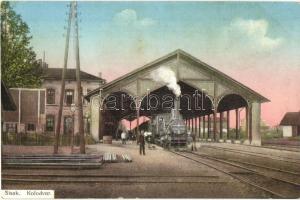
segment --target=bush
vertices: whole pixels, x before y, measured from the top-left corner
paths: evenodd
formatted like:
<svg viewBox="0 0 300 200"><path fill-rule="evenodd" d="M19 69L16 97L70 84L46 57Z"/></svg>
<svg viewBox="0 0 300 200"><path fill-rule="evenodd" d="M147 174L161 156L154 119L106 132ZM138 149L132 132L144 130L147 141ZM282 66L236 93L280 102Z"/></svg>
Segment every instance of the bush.
<svg viewBox="0 0 300 200"><path fill-rule="evenodd" d="M8 145L15 145L36 146L50 146L54 144L54 140L55 136L54 134L40 133L2 133L2 143ZM61 146L70 146L71 144L71 139L70 135L61 134L59 140L60 147ZM85 143L88 144L96 144L91 135L85 135ZM74 145L76 146L80 145L80 137L77 133L74 137Z"/></svg>

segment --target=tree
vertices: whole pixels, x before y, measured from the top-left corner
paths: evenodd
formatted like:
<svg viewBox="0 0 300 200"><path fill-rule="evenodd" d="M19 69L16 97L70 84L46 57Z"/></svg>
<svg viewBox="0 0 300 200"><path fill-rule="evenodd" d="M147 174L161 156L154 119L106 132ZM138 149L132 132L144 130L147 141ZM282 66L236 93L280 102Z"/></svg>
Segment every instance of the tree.
<svg viewBox="0 0 300 200"><path fill-rule="evenodd" d="M31 38L28 25L24 22L21 18L12 8L9 2L5 1L1 3L1 77L8 87L36 87L40 86L41 82L41 68L36 59L36 55L31 46L30 47L30 42Z"/></svg>

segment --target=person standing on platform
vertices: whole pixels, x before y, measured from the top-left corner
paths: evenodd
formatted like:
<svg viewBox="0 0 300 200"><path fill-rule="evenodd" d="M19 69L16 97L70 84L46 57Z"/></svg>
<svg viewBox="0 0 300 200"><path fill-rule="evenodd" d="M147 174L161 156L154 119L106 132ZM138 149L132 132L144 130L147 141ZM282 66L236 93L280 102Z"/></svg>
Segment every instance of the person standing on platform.
<svg viewBox="0 0 300 200"><path fill-rule="evenodd" d="M191 134L192 140L192 149L190 150L194 151L197 151L196 142L196 134L194 133Z"/></svg>
<svg viewBox="0 0 300 200"><path fill-rule="evenodd" d="M121 134L122 144L126 144L126 134L124 130Z"/></svg>
<svg viewBox="0 0 300 200"><path fill-rule="evenodd" d="M140 155L142 155L142 152L144 156L145 154L145 142L144 131L142 130L140 135L139 136L138 140L140 147Z"/></svg>

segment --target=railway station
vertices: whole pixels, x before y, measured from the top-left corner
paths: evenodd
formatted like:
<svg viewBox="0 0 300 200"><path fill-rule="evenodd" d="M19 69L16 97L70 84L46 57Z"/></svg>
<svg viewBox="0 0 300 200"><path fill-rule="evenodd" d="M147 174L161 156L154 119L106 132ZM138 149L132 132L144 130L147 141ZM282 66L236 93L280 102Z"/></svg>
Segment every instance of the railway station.
<svg viewBox="0 0 300 200"><path fill-rule="evenodd" d="M82 67L93 71L89 73L81 70L81 63L89 63L80 61L79 34L79 16L77 1L73 1L65 4L69 10L66 31L66 38L63 68L48 67L43 51L43 59L29 61L31 66L36 64L41 77L36 78L40 85L32 83L28 89L24 87L28 80L14 88L15 79L11 73L19 71L7 64L9 79L5 80L12 86L8 89L5 81L1 81L1 120L2 125L1 162L1 199L14 199L8 194L23 190L30 194L45 190L53 191L53 198L200 198L265 198L296 199L300 197L300 111L282 108L286 113L278 125L267 126L261 116L261 107L275 100L276 95L261 94L223 72L221 66L211 66L199 57L208 49L198 46L187 48L182 43L165 49L183 48L187 51L178 49L132 71L124 70L124 75L116 77L117 73L107 79L102 70L111 70L102 59L115 52L102 52L107 46L118 47L124 51L133 51L118 39L139 39L139 45L144 42L140 33L134 36L126 36L127 32L122 30L129 27L128 32L138 32L144 29L152 33L149 29L155 25L159 27L164 17L157 24L155 19L145 17L133 9L125 8L121 11L116 11L114 5L109 3L90 2L83 8L93 9L97 7L104 12L87 12L87 19L91 19L86 27L90 28L99 13L112 21L108 23L109 34L104 34L90 40L96 48L90 48L90 42L83 45L85 60L96 51L95 62L97 67ZM255 48L275 48L286 40L268 33L268 26L274 26L263 19L259 20L242 19L232 19L225 31L260 40L253 42L245 43L245 39L240 43L248 48L254 43ZM10 30L10 18L20 18L6 1L2 19L7 20L3 24L6 32ZM68 47L74 37L75 70L68 67L72 52ZM60 5L44 3L52 7L49 19L63 10ZM117 44L110 39L108 44L102 44L104 35L113 36L116 30ZM169 12L171 5L176 11L177 2L160 7L163 12ZM19 6L28 4L32 15L37 14L30 9L40 7L27 2ZM134 59L146 53L138 46L138 53L133 56ZM14 36L4 32L9 45ZM234 6L229 8L229 15L223 16L222 21L232 15ZM260 59L269 53L266 49L261 52ZM263 107L263 118L265 112L276 113ZM120 57L125 67L127 58ZM196 11L192 14L191 22L195 20ZM171 12L172 20L179 16ZM100 38L101 43L100 48L95 43ZM216 22L213 32L221 25ZM243 61L242 67L247 68L247 61ZM29 28L21 21L22 29ZM212 53L214 57L224 49ZM291 101L284 100L276 102L294 102L295 98ZM189 3L190 9L198 5ZM225 42L229 38L219 35ZM208 39L206 35L197 42ZM198 7L206 10L208 5ZM112 16L105 15L108 9ZM181 30L188 29L185 23ZM21 66L27 59L16 59L22 61ZM40 38L51 38L49 34ZM15 58L13 53L7 60ZM164 47L162 43L154 48ZM268 83L261 78L262 84ZM180 5L178 11L185 8ZM237 43L234 35L233 44ZM154 5L155 12L159 6ZM27 194L26 199L33 198ZM198 32L192 29L193 35ZM100 24L101 30L106 28Z"/></svg>
<svg viewBox="0 0 300 200"><path fill-rule="evenodd" d="M227 128L224 132L229 133L231 115L235 115L235 141L239 140L238 130L240 114L239 116L239 109L245 108L244 118L246 122L245 128L247 137L244 143L254 145L261 145L260 126L260 114L261 104L270 101L261 95L223 73L199 60L191 55L181 50L177 50L117 79L89 93L86 97L90 102L91 110L91 132L94 139L98 141L107 135L115 136L116 130L120 121L124 119L131 121L136 121L137 131L139 132L140 117L144 116L151 119L161 113L171 113L176 95L168 85L170 83L165 83L155 80L155 76L159 76L160 70L169 70L174 73L174 79L180 89L180 93L177 98L180 99L179 111L188 129L200 139L219 142L229 140L228 134L223 133L223 128ZM223 119L226 117L226 127L224 127Z"/></svg>
<svg viewBox="0 0 300 200"><path fill-rule="evenodd" d="M88 93L85 97L88 101L91 114L91 135L97 143L86 145L86 154L79 154L79 147L60 146L58 155L52 153L52 146L5 146L3 156L2 182L5 189L47 189L54 190L56 198L197 198L298 198L300 194L300 152L298 148L284 147L269 147L261 146L260 122L261 104L270 101L251 89L182 50L177 50ZM246 135L241 139L239 125L241 109L244 109L245 130ZM141 134L146 140L144 156L139 148ZM119 132L127 132L131 132L131 137L121 141Z"/></svg>

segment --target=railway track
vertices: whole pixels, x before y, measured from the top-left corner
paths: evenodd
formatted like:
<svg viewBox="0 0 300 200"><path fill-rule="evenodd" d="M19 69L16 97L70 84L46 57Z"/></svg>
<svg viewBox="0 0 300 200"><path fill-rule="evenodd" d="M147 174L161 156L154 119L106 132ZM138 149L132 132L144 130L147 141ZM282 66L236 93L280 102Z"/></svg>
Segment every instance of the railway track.
<svg viewBox="0 0 300 200"><path fill-rule="evenodd" d="M254 156L259 157L266 158L278 161L289 162L287 163L299 164L300 166L300 155L299 158L292 158L280 156L272 155L267 155L263 153L254 152L250 151L242 150L231 149L231 148L218 147L206 145L202 145L201 147L202 147L219 150L221 151L225 151L230 152L241 154Z"/></svg>
<svg viewBox="0 0 300 200"><path fill-rule="evenodd" d="M279 181L281 181L298 186L299 188L300 186L300 173L294 171L284 170L272 167L269 167L262 165L247 162L231 159L225 158L220 158L215 156L211 156L206 154L200 154L192 152L191 151L192 154L210 159L220 162L223 162L233 166L236 166L247 170L264 175L265 173L269 174L268 177L275 179L279 179Z"/></svg>
<svg viewBox="0 0 300 200"><path fill-rule="evenodd" d="M2 183L18 184L39 183L114 183L133 184L148 183L152 184L163 183L172 183L176 184L193 183L203 183L224 184L225 182L219 180L219 176L169 176L139 175L101 175L97 174L93 175L77 175L55 174L18 174L2 173Z"/></svg>
<svg viewBox="0 0 300 200"><path fill-rule="evenodd" d="M279 150L283 150L291 152L300 152L300 146L290 146L289 144L289 146L278 144L265 144L261 147L258 148L262 148L273 149Z"/></svg>
<svg viewBox="0 0 300 200"><path fill-rule="evenodd" d="M182 152L178 152L170 151L173 153L193 161L199 164L208 166L216 170L226 174L242 182L252 186L258 189L263 191L268 194L273 198L296 198L300 197L300 184L295 182L273 176L267 175L269 174L259 172L252 169L243 165L238 164L231 161L222 160L211 156L206 155L202 155L195 153Z"/></svg>

